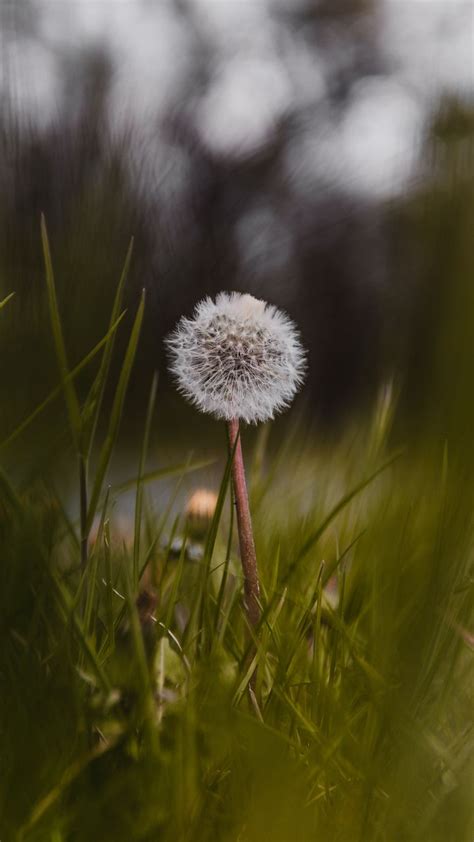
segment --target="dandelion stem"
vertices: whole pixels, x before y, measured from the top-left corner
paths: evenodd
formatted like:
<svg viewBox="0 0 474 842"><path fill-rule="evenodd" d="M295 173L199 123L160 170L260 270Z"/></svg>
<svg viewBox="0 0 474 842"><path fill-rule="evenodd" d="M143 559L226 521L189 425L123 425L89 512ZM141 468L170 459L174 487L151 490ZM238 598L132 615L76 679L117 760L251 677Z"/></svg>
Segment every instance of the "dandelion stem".
<svg viewBox="0 0 474 842"><path fill-rule="evenodd" d="M228 422L229 439L231 451L234 450L234 456L232 466L232 477L236 508L241 560L244 576L245 607L250 624L254 629L258 624L261 616L260 603L260 589L255 548L246 481L240 436L239 420L235 418Z"/></svg>

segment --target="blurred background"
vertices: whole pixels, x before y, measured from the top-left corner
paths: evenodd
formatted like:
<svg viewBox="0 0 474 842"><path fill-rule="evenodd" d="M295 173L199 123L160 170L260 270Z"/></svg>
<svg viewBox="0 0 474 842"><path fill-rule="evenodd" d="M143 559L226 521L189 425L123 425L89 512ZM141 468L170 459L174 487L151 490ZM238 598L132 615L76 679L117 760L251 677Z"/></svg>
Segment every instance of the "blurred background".
<svg viewBox="0 0 474 842"><path fill-rule="evenodd" d="M143 429L142 414L154 370L160 371L160 422L164 429L205 431L205 423L176 396L167 381L161 338L204 295L232 289L252 292L286 309L299 324L310 356L309 379L301 401L317 429L331 435L372 402L383 382L394 379L400 392L400 424L415 429L426 416L444 437L461 396L466 431L471 430L466 395L472 389L474 100L474 5L467 0L161 0L2 0L0 7L0 292L17 294L0 318L1 435L6 436L58 381L48 318L39 222L42 211L48 224L60 305L71 363L76 364L105 333L116 286L132 234L134 253L126 294L130 325L142 287L147 291L146 317L124 424L128 437ZM55 425L61 411L57 405L33 430L35 444ZM119 346L124 347L128 329L119 330Z"/></svg>
<svg viewBox="0 0 474 842"><path fill-rule="evenodd" d="M472 594L474 455L474 0L0 0L0 303L16 292L0 313L0 832L3 841L241 839L405 840L472 841ZM271 427L243 431L265 615L258 649L265 705L257 717L242 697L249 677L240 607L240 568L227 504L215 544L191 533L190 491L219 489L226 454L224 425L201 415L181 399L167 376L162 337L204 296L223 290L247 291L287 310L299 326L309 354L308 379L294 407ZM60 382L48 306L40 230L41 213L46 219L70 367L78 364L107 332L115 293L132 235L134 248L111 371L91 460L85 443L95 412L84 413L75 450L61 392L13 441L10 436ZM146 311L116 449L108 462L115 435L110 409L142 289L146 290ZM160 380L146 463L140 459L149 391L156 370ZM76 378L80 397L87 395L99 366L100 354ZM147 565L136 613L132 605L142 563Z"/></svg>

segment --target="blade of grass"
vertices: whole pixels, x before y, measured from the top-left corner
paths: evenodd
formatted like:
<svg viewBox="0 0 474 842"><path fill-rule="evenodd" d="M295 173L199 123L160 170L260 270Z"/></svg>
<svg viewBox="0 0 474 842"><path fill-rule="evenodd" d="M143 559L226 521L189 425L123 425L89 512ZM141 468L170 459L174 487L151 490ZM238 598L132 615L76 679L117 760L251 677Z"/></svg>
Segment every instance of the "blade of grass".
<svg viewBox="0 0 474 842"><path fill-rule="evenodd" d="M171 495L167 506L158 526L158 529L151 542L144 559L140 570L138 579L139 582L152 558L167 522L177 496L182 480L182 475L176 484L173 494ZM114 621L116 628L121 624L126 610L126 605L124 605L119 612ZM172 530L170 541L169 540L165 558L165 566L169 551L171 542L179 517L179 515L175 520Z"/></svg>
<svg viewBox="0 0 474 842"><path fill-rule="evenodd" d="M142 442L136 486L135 514L134 531L133 564L133 585L137 588L139 570L140 548L142 517L143 493L143 481L144 471L148 449L151 426L156 399L158 380L158 376L155 372L152 382L147 409L144 434Z"/></svg>
<svg viewBox="0 0 474 842"><path fill-rule="evenodd" d="M285 590L280 599L273 612L271 619L267 619L265 623L266 630L268 631L268 636L260 635L255 634L255 629L248 623L249 632L252 636L252 643L245 653L241 661L241 675L243 670L243 676L238 685L233 697L233 704L238 706L249 686L252 678L260 661L264 663L267 659L266 655L267 651L268 638L273 637L275 627L286 600L286 592ZM259 698L258 693L256 693L256 698Z"/></svg>
<svg viewBox="0 0 474 842"><path fill-rule="evenodd" d="M167 603L168 605L165 617L164 624L167 629L170 628L180 583L181 583L186 555L187 541L187 532L185 531L177 567L170 592L167 597Z"/></svg>
<svg viewBox="0 0 474 842"><path fill-rule="evenodd" d="M89 562L86 573L87 577L87 591L84 615L84 627L86 634L92 634L93 630L92 615L97 582L97 576L99 553L99 548L102 541L104 526L108 509L110 487L107 492L105 503L102 512L96 540Z"/></svg>
<svg viewBox="0 0 474 842"><path fill-rule="evenodd" d="M115 622L113 602L113 578L111 548L110 525L107 520L104 524L104 550L105 582L106 587L105 602L106 623L107 631L107 645L101 648L100 656L103 657L105 653L110 654L115 650Z"/></svg>
<svg viewBox="0 0 474 842"><path fill-rule="evenodd" d="M131 580L127 564L123 565L123 578L126 601L135 656L135 661L138 669L140 702L139 712L147 738L151 745L156 745L156 730L154 726L156 721L156 710L150 673L148 666L143 638L137 608L133 596Z"/></svg>
<svg viewBox="0 0 474 842"><path fill-rule="evenodd" d="M60 581L57 575L50 567L45 557L41 554L43 564L49 579L52 586L52 591L65 618L66 622L71 622L77 639L102 689L107 692L111 690L109 681L100 664L98 656L74 610L74 603L68 591Z"/></svg>
<svg viewBox="0 0 474 842"><path fill-rule="evenodd" d="M175 541L181 516L179 512L175 517L173 521L165 552L161 569L158 575L158 569L153 571L152 579L158 591L158 601L161 605L165 603L164 595L166 588L168 566L171 558L173 546ZM182 546L186 547L185 541Z"/></svg>
<svg viewBox="0 0 474 842"><path fill-rule="evenodd" d="M371 475L366 479L357 485L336 504L323 521L304 543L297 554L295 559L289 566L280 584L279 592L286 588L297 569L304 556L319 539L337 515L363 490L380 474L389 467L402 455L401 451L396 453ZM279 593L274 593L271 599L264 608L260 624L260 628L279 597ZM342 559L342 556L336 563L334 570ZM358 534L356 541L361 537Z"/></svg>
<svg viewBox="0 0 474 842"><path fill-rule="evenodd" d="M324 564L322 562L318 576L316 611L312 627L313 639L313 648L311 670L311 677L313 685L313 690L311 698L311 711L312 719L316 722L321 696L322 686L320 666L321 661L320 654L321 624L322 595L323 593L323 576Z"/></svg>
<svg viewBox="0 0 474 842"><path fill-rule="evenodd" d="M227 632L231 627L230 620L231 614L237 603L237 601L240 595L240 589L235 581L227 601L227 605L224 604L221 609L221 621L216 634L214 643L216 648L223 642ZM226 640L226 648L237 662L239 659L239 655L234 645L235 643L235 634L232 641L232 645Z"/></svg>
<svg viewBox="0 0 474 842"><path fill-rule="evenodd" d="M19 513L22 509L22 505L21 501L6 475L0 467L0 491L14 510Z"/></svg>
<svg viewBox="0 0 474 842"><path fill-rule="evenodd" d="M129 380L138 344L144 312L144 292L143 292L130 337L118 383L112 407L108 431L99 456L99 460L91 495L87 521L87 530L91 528L99 502L103 484L117 437Z"/></svg>
<svg viewBox="0 0 474 842"><path fill-rule="evenodd" d="M299 551L293 566L296 566L299 562L315 544L340 512L377 477L386 470L401 456L401 452L397 452L368 477L359 483L345 495L338 502L331 510L323 521L306 539Z"/></svg>
<svg viewBox="0 0 474 842"><path fill-rule="evenodd" d="M188 460L184 463L169 466L142 474L141 479L141 485L148 484L154 481L178 475L182 477L187 474L215 464L216 459L210 459L193 462ZM133 477L117 485L113 486L113 493L115 497L136 487L137 482L137 478Z"/></svg>
<svg viewBox="0 0 474 842"><path fill-rule="evenodd" d="M21 422L19 426L0 443L0 451L8 446L29 427L34 420L60 395L63 390L63 381L61 381L39 405ZM115 332L125 315L124 311L116 321L110 330L84 358L81 362L70 371L66 378L66 381L72 380L81 373L84 368L89 364L104 346L107 342L111 333Z"/></svg>
<svg viewBox="0 0 474 842"><path fill-rule="evenodd" d="M81 565L83 572L86 569L88 560L89 531L87 519L88 503L88 459L81 453L79 456L79 490L80 512L80 545Z"/></svg>
<svg viewBox="0 0 474 842"><path fill-rule="evenodd" d="M223 571L217 599L216 607L214 631L215 638L218 639L218 630L224 597L227 584L231 557L234 522L234 514L235 510L233 496L231 494L230 501L230 517L228 538Z"/></svg>
<svg viewBox="0 0 474 842"><path fill-rule="evenodd" d="M51 256L45 218L41 215L41 233L44 257L49 309L55 349L61 377L62 386L68 411L71 434L78 453L81 447L81 432L82 424L80 407L73 381L68 375L70 373L58 305Z"/></svg>
<svg viewBox="0 0 474 842"><path fill-rule="evenodd" d="M120 733L105 742L98 743L92 750L81 756L65 769L55 786L35 804L27 821L19 830L18 838L19 842L23 842L38 823L43 817L71 785L83 772L89 764L114 748L123 735Z"/></svg>
<svg viewBox="0 0 474 842"><path fill-rule="evenodd" d="M83 411L83 417L91 416L89 425L85 425L84 438L84 451L89 454L93 443L110 367L115 343L115 333L110 330L119 316L123 295L123 291L130 266L133 249L133 237L129 246L113 304L108 333L109 339L105 346L99 370L92 386Z"/></svg>
<svg viewBox="0 0 474 842"><path fill-rule="evenodd" d="M8 303L15 295L16 294L14 291L9 294L1 301L0 302L0 310L4 308Z"/></svg>
<svg viewBox="0 0 474 842"><path fill-rule="evenodd" d="M201 579L201 586L199 590L199 596L196 600L196 619L199 618L198 623L199 628L204 632L204 624L208 607L207 592L211 563L224 504L230 483L232 464L235 452L237 439L228 457L222 480L220 486L216 506L207 536L204 553L203 562L203 573ZM205 641L201 639L201 646ZM188 626L191 627L191 621Z"/></svg>

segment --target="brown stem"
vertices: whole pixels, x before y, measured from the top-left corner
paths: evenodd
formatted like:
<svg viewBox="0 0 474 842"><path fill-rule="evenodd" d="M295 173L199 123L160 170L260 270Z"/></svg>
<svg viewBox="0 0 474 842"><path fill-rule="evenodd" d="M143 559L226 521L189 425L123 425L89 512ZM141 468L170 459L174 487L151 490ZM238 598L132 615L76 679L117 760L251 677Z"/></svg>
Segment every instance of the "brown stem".
<svg viewBox="0 0 474 842"><path fill-rule="evenodd" d="M231 419L228 424L230 448L234 453L232 468L232 477L236 508L241 560L244 576L245 607L249 621L252 627L256 627L260 620L261 615L259 598L260 592L256 555L249 504L243 459L238 419Z"/></svg>

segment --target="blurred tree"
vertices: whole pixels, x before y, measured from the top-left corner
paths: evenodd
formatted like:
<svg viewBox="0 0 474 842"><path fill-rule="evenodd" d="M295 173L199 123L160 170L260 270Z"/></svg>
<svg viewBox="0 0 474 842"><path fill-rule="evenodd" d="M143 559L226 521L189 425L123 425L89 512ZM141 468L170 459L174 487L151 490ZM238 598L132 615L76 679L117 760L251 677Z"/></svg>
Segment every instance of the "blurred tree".
<svg viewBox="0 0 474 842"><path fill-rule="evenodd" d="M411 200L406 203L400 239L410 246L398 267L401 284L404 276L410 278L411 328L404 364L406 373L405 408L410 410L409 416L424 436L429 429L441 441L463 454L463 460L472 452L471 442L474 423L474 402L472 384L474 365L474 289L472 281L474 269L474 249L472 237L474 222L474 110L456 100L448 99L441 103L433 116L428 138L426 164L427 185Z"/></svg>
<svg viewBox="0 0 474 842"><path fill-rule="evenodd" d="M44 285L39 233L39 214L45 212L51 238L61 307L72 361L78 361L105 331L113 293L131 234L136 241L127 297L133 311L140 288L147 287L147 314L133 394L139 401L154 369L163 365L162 336L200 298L224 288L246 289L288 309L299 323L311 355L309 389L313 412L330 427L374 394L380 382L395 366L408 364L414 380L422 345L430 355L433 341L417 323L429 320L424 277L430 259L436 267L439 312L447 312L442 297L453 262L438 260L439 230L447 224L462 237L454 216L463 218L467 199L454 200L444 181L452 166L446 133L458 131L450 116L437 124L438 140L429 144L430 164L437 176L421 168L419 188L392 201L362 194L347 180L331 149L355 86L361 79L387 78L391 70L382 46L381 5L373 0L348 0L338 4L307 2L271 5L259 34L250 27L227 42L222 18L212 25L203 10L185 1L165 9L167 16L190 40L189 62L164 107L152 110L141 125L126 114L119 127L112 104L117 102L117 58L102 41L54 49L61 89L56 120L39 127L30 115L19 116L4 104L0 112L0 284L3 294L15 289L19 294L2 331L1 376L10 404L2 422L7 428L47 391L58 376L51 364L51 345L44 306ZM258 144L220 151L210 144L198 116L224 66L239 54L258 63L261 57L251 38L264 34L262 58L288 93ZM38 4L32 2L2 7L3 20L15 20L2 31L6 40L23 36L46 43ZM161 21L153 4L142 7L154 27ZM265 101L256 81L254 114ZM414 336L410 346L419 350L407 353L405 337ZM427 192L433 194L427 218L425 212Z"/></svg>

